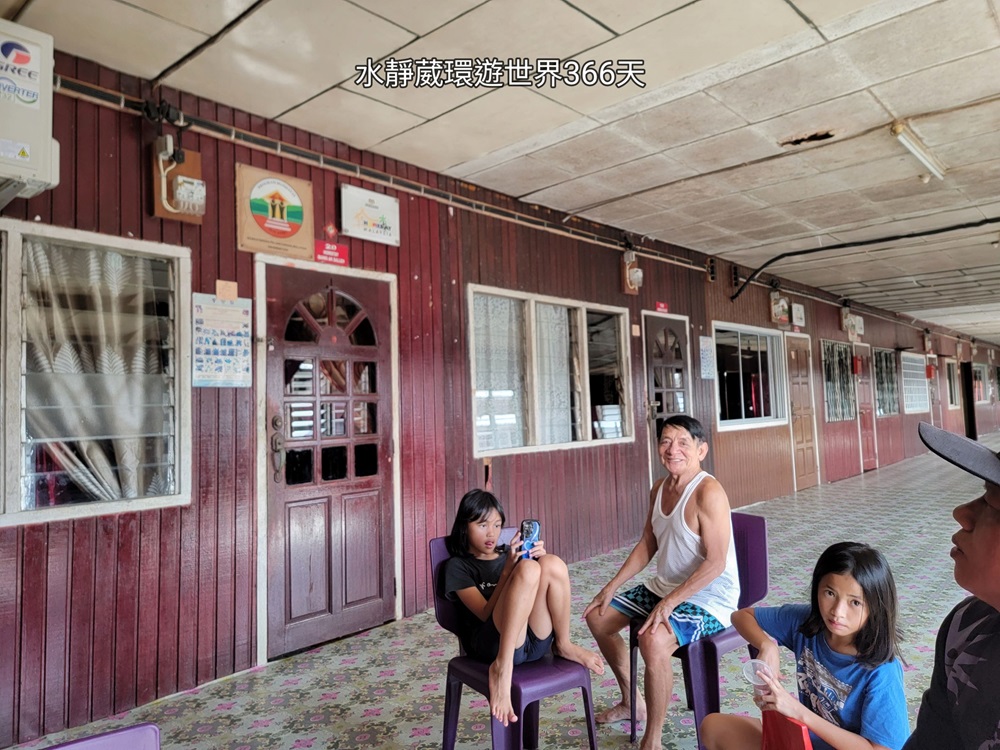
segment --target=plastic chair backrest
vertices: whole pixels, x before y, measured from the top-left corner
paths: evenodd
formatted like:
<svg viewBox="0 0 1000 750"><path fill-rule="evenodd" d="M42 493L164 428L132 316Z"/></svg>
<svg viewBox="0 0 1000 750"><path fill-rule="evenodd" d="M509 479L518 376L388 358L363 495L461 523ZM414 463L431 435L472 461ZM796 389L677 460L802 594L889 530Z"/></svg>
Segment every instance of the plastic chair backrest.
<svg viewBox="0 0 1000 750"><path fill-rule="evenodd" d="M766 520L762 517L744 513L735 513L731 514L740 585L739 608L745 608L757 603L766 597L769 585L768 576L769 565Z"/></svg>
<svg viewBox="0 0 1000 750"><path fill-rule="evenodd" d="M51 750L158 750L160 746L160 737L157 725L150 723L143 723L95 735L74 740L54 746Z"/></svg>
<svg viewBox="0 0 1000 750"><path fill-rule="evenodd" d="M763 736L761 750L813 750L813 748L807 727L801 723L772 710L762 711Z"/></svg>
<svg viewBox="0 0 1000 750"><path fill-rule="evenodd" d="M444 563L451 557L446 544L446 537L438 537L430 540L429 546L431 563L431 573L434 590L434 607L436 620L443 628L454 634L458 635L460 620L459 609L460 603L447 598L444 593ZM500 542L505 545L513 536L516 530L512 527L505 527L501 533Z"/></svg>

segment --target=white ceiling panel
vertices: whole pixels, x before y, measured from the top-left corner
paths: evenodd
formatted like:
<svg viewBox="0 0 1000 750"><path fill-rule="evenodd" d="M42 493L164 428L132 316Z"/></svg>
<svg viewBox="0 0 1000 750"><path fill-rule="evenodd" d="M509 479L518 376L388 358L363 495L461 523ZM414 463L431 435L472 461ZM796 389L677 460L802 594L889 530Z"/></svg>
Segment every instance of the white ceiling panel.
<svg viewBox="0 0 1000 750"><path fill-rule="evenodd" d="M449 176L463 177L505 164L511 160L572 138L600 127L596 121L586 118L578 118L558 127L545 131L538 131L520 141L459 164L446 171Z"/></svg>
<svg viewBox="0 0 1000 750"><path fill-rule="evenodd" d="M559 60L571 57L612 37L611 32L560 0L491 0L397 51L391 57L396 60L421 59L444 61L485 59L494 58L504 62L512 58L524 58L533 64L540 58ZM382 89L377 93L380 99L400 108L428 118L435 117L491 90L485 86L467 86L445 85L438 87L409 85L403 87ZM351 89L361 89L352 81L345 85ZM529 85L528 90L544 91Z"/></svg>
<svg viewBox="0 0 1000 750"><path fill-rule="evenodd" d="M559 168L574 176L580 176L632 161L652 154L655 150L641 140L624 134L615 128L601 128L549 147L537 150L530 154L532 158Z"/></svg>
<svg viewBox="0 0 1000 750"><path fill-rule="evenodd" d="M866 85L866 79L856 70L845 55L839 55L829 47L821 47L730 80L708 89L707 93L750 122L757 122L795 111L858 91Z"/></svg>
<svg viewBox="0 0 1000 750"><path fill-rule="evenodd" d="M687 4L690 0L646 0L641 3L622 3L617 0L574 0L573 5L602 24L621 34L678 9Z"/></svg>
<svg viewBox="0 0 1000 750"><path fill-rule="evenodd" d="M178 24L208 35L214 35L237 18L254 4L257 0L216 0L209 2L202 0L126 0L119 0L124 5L134 6Z"/></svg>
<svg viewBox="0 0 1000 750"><path fill-rule="evenodd" d="M606 201L609 196L613 197L633 194L693 174L690 169L664 155L653 155L579 178L525 197L527 201L550 205L554 195L564 195L564 190L576 187L582 187L581 197L574 199L570 199L571 211L575 212L581 209L594 207L594 204ZM585 199L584 195L600 194L597 198L589 197ZM560 204L566 205L561 198Z"/></svg>
<svg viewBox="0 0 1000 750"><path fill-rule="evenodd" d="M671 149L665 153L701 173L716 171L728 167L780 153L783 149L770 138L752 128L748 127L714 136L689 144Z"/></svg>
<svg viewBox="0 0 1000 750"><path fill-rule="evenodd" d="M579 216L598 222L608 224L616 224L621 221L650 215L658 212L658 208L638 198L626 198L599 207L581 212Z"/></svg>
<svg viewBox="0 0 1000 750"><path fill-rule="evenodd" d="M412 34L343 0L326 0L322 3L303 4L298 0L271 0L214 44L165 79L165 84L184 90L194 90L215 100L272 118L356 74L355 67L369 55L378 56L398 47L412 38ZM331 35L330 29L338 29L337 35Z"/></svg>
<svg viewBox="0 0 1000 750"><path fill-rule="evenodd" d="M840 98L807 107L757 124L754 129L764 134L778 144L784 144L791 140L804 138L817 134L831 133L837 138L849 138L881 125L888 119L888 113L869 92L858 92Z"/></svg>
<svg viewBox="0 0 1000 750"><path fill-rule="evenodd" d="M620 133L640 140L655 150L661 150L703 139L712 135L734 130L746 125L747 121L707 95L699 92L683 98L651 108L640 113L625 118L610 126Z"/></svg>
<svg viewBox="0 0 1000 750"><path fill-rule="evenodd" d="M575 113L538 95L529 89L503 88L484 95L446 114L380 143L379 152L394 158L414 160L432 170L443 170L476 154L496 149L521 139L535 127L554 128L576 117ZM505 127L496 127L501 121Z"/></svg>
<svg viewBox="0 0 1000 750"><path fill-rule="evenodd" d="M417 126L425 121L421 118L377 101L340 88L334 88L298 106L279 118L281 122L346 143L357 148L368 149L393 136Z"/></svg>
<svg viewBox="0 0 1000 750"><path fill-rule="evenodd" d="M431 2L413 2L413 0L363 0L360 4L368 11L396 24L417 35L424 35L460 16L478 6L483 4L486 0L435 0Z"/></svg>
<svg viewBox="0 0 1000 750"><path fill-rule="evenodd" d="M469 175L466 179L471 182L513 196L520 196L537 191L549 186L567 181L573 176L556 166L534 159L530 156L522 156L503 163Z"/></svg>
<svg viewBox="0 0 1000 750"><path fill-rule="evenodd" d="M976 54L878 84L872 87L872 91L896 118L907 118L964 105L982 99L987 99L996 94L996 80L995 71L1000 70L1000 46Z"/></svg>
<svg viewBox="0 0 1000 750"><path fill-rule="evenodd" d="M646 73L642 78L646 86L652 89L731 61L758 48L783 41L800 33L814 35L804 21L782 0L741 0L737 4L726 0L700 0L585 52L578 59L600 62L633 59L643 60ZM583 113L590 113L633 97L642 91L631 86L607 86L590 88L582 86L557 88L550 93L552 97Z"/></svg>
<svg viewBox="0 0 1000 750"><path fill-rule="evenodd" d="M654 238L755 267L781 253L851 242L857 246L784 260L775 267L782 275L895 310L961 311L1000 296L1000 276L991 276L1000 228L1000 0L656 0L630 4L607 0L267 0L0 0L0 16L53 33L58 49L127 73L153 78L170 69L167 86L281 121L307 131L549 207L608 225L646 243ZM385 81L386 69L405 70L408 60L453 71L475 60L522 58L536 74L539 62L593 61L618 72L612 85L512 86L504 71L496 86L417 85ZM944 180L935 180L889 131L901 117L946 167ZM642 61L641 83L619 86L624 60ZM382 79L365 86L354 82L368 58ZM1000 315L990 335L1000 344Z"/></svg>
<svg viewBox="0 0 1000 750"><path fill-rule="evenodd" d="M769 205L778 205L796 202L807 199L846 191L850 187L838 179L828 174L817 174L770 185L751 191L749 195Z"/></svg>
<svg viewBox="0 0 1000 750"><path fill-rule="evenodd" d="M767 207L764 203L742 194L734 194L701 202L691 203L681 207L676 212L681 216L687 217L692 222L706 220L710 221L717 218L741 214Z"/></svg>
<svg viewBox="0 0 1000 750"><path fill-rule="evenodd" d="M826 39L837 39L861 30L939 0L839 0L833 3L828 0L794 0L794 6L815 23Z"/></svg>
<svg viewBox="0 0 1000 750"><path fill-rule="evenodd" d="M126 73L153 79L174 62L208 39L205 34L156 16L143 10L111 0L76 0L68 4L62 0L32 0L20 17L19 22L52 35L57 49L103 64Z"/></svg>
<svg viewBox="0 0 1000 750"><path fill-rule="evenodd" d="M855 34L834 43L870 81L876 82L905 75L996 47L1000 42L1000 33L988 0L949 0L934 3Z"/></svg>

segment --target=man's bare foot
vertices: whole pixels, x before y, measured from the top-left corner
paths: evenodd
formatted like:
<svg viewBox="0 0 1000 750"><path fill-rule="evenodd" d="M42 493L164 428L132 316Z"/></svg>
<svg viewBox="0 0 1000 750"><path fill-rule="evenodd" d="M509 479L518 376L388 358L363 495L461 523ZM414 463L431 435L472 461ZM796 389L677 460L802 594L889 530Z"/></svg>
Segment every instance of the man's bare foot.
<svg viewBox="0 0 1000 750"><path fill-rule="evenodd" d="M595 715L595 722L599 724L606 724L621 721L625 721L630 719L630 711L629 706L623 703L619 703L609 709ZM646 709L644 703L636 706L636 717L637 721L645 721L646 717Z"/></svg>
<svg viewBox="0 0 1000 750"><path fill-rule="evenodd" d="M495 661L489 666L489 688L490 694L489 699L491 714L506 726L511 722L516 722L518 718L513 709L510 696L510 692L512 676L512 663L501 665Z"/></svg>
<svg viewBox="0 0 1000 750"><path fill-rule="evenodd" d="M600 655L594 652L570 642L565 646L556 646L554 649L558 655L564 658L578 663L586 667L595 674L604 675L604 663Z"/></svg>
<svg viewBox="0 0 1000 750"><path fill-rule="evenodd" d="M647 730L640 741L639 750L660 750L662 747L662 732L651 732L647 726ZM651 736L655 734L655 737Z"/></svg>

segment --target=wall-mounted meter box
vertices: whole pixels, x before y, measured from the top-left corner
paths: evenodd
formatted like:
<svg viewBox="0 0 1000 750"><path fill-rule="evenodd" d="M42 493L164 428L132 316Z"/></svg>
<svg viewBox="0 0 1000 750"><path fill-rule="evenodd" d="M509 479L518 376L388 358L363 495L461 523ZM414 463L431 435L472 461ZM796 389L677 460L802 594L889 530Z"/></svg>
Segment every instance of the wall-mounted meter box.
<svg viewBox="0 0 1000 750"><path fill-rule="evenodd" d="M59 183L59 145L52 137L53 107L53 75L54 57L52 36L0 18L0 208L15 197L31 197Z"/></svg>

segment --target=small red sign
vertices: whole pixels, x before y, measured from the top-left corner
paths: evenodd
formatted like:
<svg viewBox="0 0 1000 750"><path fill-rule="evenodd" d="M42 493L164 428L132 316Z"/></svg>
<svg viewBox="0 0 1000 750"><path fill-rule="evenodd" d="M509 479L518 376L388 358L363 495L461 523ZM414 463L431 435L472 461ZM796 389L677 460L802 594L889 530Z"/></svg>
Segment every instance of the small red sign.
<svg viewBox="0 0 1000 750"><path fill-rule="evenodd" d="M315 261L344 266L349 265L349 259L350 253L349 246L321 240L316 240L315 245Z"/></svg>
<svg viewBox="0 0 1000 750"><path fill-rule="evenodd" d="M669 312L668 308L668 304L664 302L655 302L655 311L665 313Z"/></svg>

